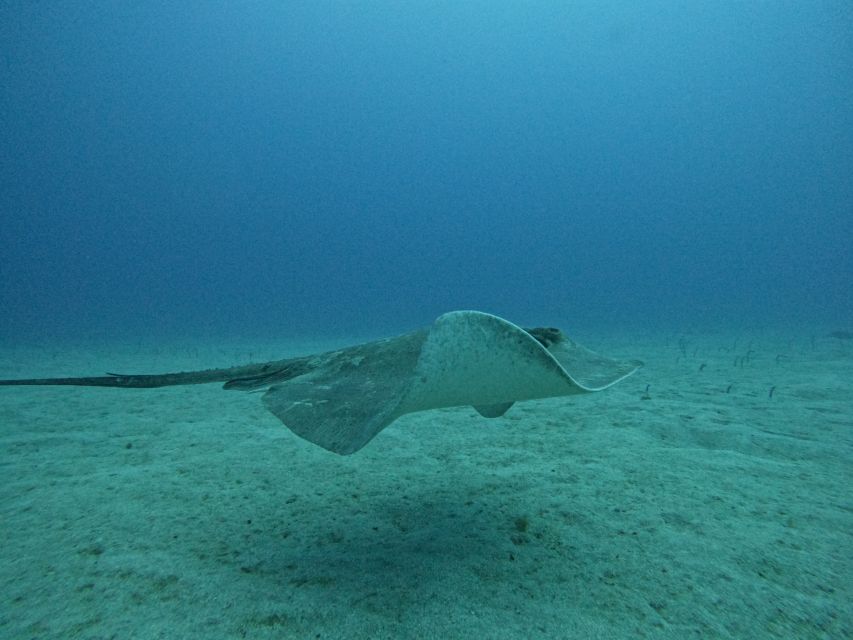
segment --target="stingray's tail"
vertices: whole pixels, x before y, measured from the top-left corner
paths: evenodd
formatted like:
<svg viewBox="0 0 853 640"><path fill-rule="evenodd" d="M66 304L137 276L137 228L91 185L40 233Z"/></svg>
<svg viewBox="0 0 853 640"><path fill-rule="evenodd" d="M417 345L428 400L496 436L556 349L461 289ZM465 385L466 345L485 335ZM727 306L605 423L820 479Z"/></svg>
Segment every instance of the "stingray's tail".
<svg viewBox="0 0 853 640"><path fill-rule="evenodd" d="M307 358L296 358L259 364L253 364L220 369L160 374L150 374L132 375L108 373L104 376L88 377L43 378L0 380L0 386L82 386L132 388L150 388L223 382L226 389L250 390L278 381L292 378L307 372L311 368Z"/></svg>

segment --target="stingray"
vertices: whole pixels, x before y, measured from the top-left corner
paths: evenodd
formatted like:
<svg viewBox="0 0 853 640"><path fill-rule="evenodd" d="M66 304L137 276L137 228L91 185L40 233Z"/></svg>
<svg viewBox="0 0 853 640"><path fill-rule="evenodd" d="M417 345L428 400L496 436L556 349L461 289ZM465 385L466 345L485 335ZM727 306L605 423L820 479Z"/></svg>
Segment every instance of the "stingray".
<svg viewBox="0 0 853 640"><path fill-rule="evenodd" d="M515 402L600 391L631 375L643 364L637 361L615 361L578 345L556 328L521 328L497 316L475 311L455 311L439 316L431 326L410 333L324 353L228 368L161 374L130 375L109 373L100 377L84 377L0 380L0 385L59 385L142 388L222 382L226 390L263 391L262 400L266 408L298 436L337 454L346 455L358 451L386 427L404 414L440 408L470 405L483 417L496 418L507 412Z"/></svg>

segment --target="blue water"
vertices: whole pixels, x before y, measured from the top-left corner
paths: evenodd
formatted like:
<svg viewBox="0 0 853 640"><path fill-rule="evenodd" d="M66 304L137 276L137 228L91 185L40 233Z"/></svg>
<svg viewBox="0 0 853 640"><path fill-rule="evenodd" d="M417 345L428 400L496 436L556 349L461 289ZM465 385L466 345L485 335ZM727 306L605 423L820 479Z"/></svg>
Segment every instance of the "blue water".
<svg viewBox="0 0 853 640"><path fill-rule="evenodd" d="M424 325L446 310L474 307L522 322L658 326L801 323L825 327L849 327L853 314L851 241L853 231L853 6L849 2L488 2L35 3L6 1L0 7L0 303L0 339L125 337L196 333L213 336L382 332Z"/></svg>

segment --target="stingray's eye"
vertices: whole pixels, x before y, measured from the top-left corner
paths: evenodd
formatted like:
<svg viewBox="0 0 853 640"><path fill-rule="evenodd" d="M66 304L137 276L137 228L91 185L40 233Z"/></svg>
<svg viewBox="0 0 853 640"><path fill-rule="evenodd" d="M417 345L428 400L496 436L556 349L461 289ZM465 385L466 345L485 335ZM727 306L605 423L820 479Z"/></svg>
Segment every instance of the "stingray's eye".
<svg viewBox="0 0 853 640"><path fill-rule="evenodd" d="M527 330L528 333L537 340L540 344L546 348L548 348L553 344L562 340L563 336L562 332L558 329L553 327L541 327Z"/></svg>

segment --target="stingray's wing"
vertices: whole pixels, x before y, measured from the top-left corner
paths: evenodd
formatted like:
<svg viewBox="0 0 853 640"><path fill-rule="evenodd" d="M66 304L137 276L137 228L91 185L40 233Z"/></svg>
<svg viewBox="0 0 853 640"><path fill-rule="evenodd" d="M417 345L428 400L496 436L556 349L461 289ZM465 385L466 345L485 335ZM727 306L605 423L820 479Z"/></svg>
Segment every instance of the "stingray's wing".
<svg viewBox="0 0 853 640"><path fill-rule="evenodd" d="M591 352L561 337L548 342L549 348L526 331L498 317L474 311L461 311L441 315L429 329L337 352L307 374L271 387L264 396L264 405L298 435L333 452L347 454L357 451L394 420L405 413L453 406L472 405L485 417L497 417L510 408L515 401L581 393L603 389L635 371L638 363L620 363ZM579 373L576 378L572 369L576 366Z"/></svg>
<svg viewBox="0 0 853 640"><path fill-rule="evenodd" d="M558 340L549 346L548 350L560 364L570 378L585 391L601 391L613 385L634 373L644 365L640 360L630 360L618 361L604 356L582 346L562 335Z"/></svg>
<svg viewBox="0 0 853 640"><path fill-rule="evenodd" d="M349 454L361 448L380 431L400 415L399 405L406 392L428 331L424 329L410 334L357 346L332 353L310 372L297 378L271 386L263 396L263 404L290 429L302 438L338 454Z"/></svg>

